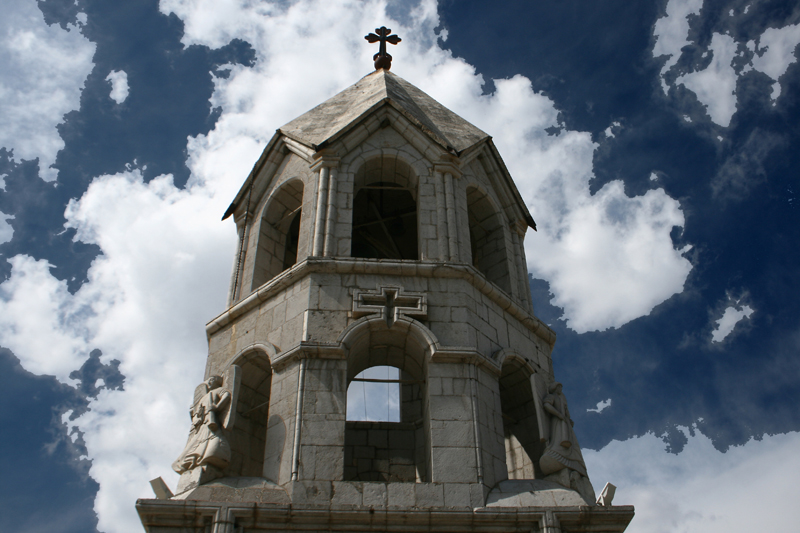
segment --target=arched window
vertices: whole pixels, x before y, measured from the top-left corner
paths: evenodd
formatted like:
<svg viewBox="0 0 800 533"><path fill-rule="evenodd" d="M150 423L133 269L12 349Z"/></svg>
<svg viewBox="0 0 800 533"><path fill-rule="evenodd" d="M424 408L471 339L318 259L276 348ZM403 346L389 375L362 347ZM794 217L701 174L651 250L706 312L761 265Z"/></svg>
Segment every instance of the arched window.
<svg viewBox="0 0 800 533"><path fill-rule="evenodd" d="M260 477L264 476L264 466L272 375L271 366L267 357L260 353L252 353L239 363L241 379L236 392L236 414L233 427L229 429L231 452L231 460L227 475L233 476Z"/></svg>
<svg viewBox="0 0 800 533"><path fill-rule="evenodd" d="M416 176L409 165L396 157L385 156L380 158L370 159L356 172L353 208L351 256L356 257L386 259L418 259L417 210L417 183Z"/></svg>
<svg viewBox="0 0 800 533"><path fill-rule="evenodd" d="M300 236L300 227L304 184L297 178L284 184L273 194L264 210L261 222L259 226L259 232L251 291L254 290L293 265L297 262L298 245Z"/></svg>
<svg viewBox="0 0 800 533"><path fill-rule="evenodd" d="M518 359L510 359L503 364L499 383L506 455L508 479L532 479L536 477L536 465L544 449L544 444L540 442L536 409L533 396L530 373Z"/></svg>
<svg viewBox="0 0 800 533"><path fill-rule="evenodd" d="M424 351L406 331L398 332L389 330L377 335L373 332L351 348L348 364L348 390L343 479L347 481L415 482L428 481L429 444L426 399L426 384L424 368Z"/></svg>
<svg viewBox="0 0 800 533"><path fill-rule="evenodd" d="M468 187L467 194L468 212L472 263L487 279L509 294L511 293L511 286L505 242L505 236L501 217L495 210L488 196L475 187Z"/></svg>

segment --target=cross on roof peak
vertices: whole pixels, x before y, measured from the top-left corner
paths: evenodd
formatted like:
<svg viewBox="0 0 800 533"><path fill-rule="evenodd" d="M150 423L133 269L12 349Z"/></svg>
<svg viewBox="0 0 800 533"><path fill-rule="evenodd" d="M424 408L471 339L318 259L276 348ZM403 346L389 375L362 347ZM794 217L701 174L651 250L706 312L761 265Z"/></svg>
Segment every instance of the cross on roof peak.
<svg viewBox="0 0 800 533"><path fill-rule="evenodd" d="M379 52L373 56L374 64L376 70L383 69L389 70L391 67L392 56L386 52L386 42L395 45L402 41L398 35L390 35L392 30L384 26L375 29L375 33L371 33L365 36L366 40L371 43L380 42Z"/></svg>

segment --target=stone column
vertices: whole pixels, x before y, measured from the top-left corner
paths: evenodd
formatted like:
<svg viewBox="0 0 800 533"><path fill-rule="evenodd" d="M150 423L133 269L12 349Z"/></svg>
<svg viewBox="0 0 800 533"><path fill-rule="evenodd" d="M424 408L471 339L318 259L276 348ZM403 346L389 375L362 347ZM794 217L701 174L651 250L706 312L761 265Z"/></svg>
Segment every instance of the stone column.
<svg viewBox="0 0 800 533"><path fill-rule="evenodd" d="M436 170L434 173L434 184L436 197L437 213L437 228L439 248L439 261L450 261L449 248L449 244L446 207L444 187L444 174L440 171Z"/></svg>
<svg viewBox="0 0 800 533"><path fill-rule="evenodd" d="M230 306L235 302L237 294L237 286L241 280L243 268L244 260L243 252L245 244L245 236L246 230L243 224L237 224L237 234L238 240L236 257L235 255L229 286L227 305Z"/></svg>
<svg viewBox="0 0 800 533"><path fill-rule="evenodd" d="M470 364L469 369L470 389L472 409L472 421L474 432L476 459L476 464L478 483L484 484L484 478L482 456L482 450L479 426L478 428L479 420L477 389L477 384L476 369L474 364Z"/></svg>
<svg viewBox="0 0 800 533"><path fill-rule="evenodd" d="M445 192L445 197L447 218L449 258L450 261L459 261L457 234L455 211L455 200L453 182L453 174L450 172L444 172Z"/></svg>
<svg viewBox="0 0 800 533"><path fill-rule="evenodd" d="M542 533L562 533L559 520L553 511L549 510L545 512L542 523L542 528L541 529Z"/></svg>
<svg viewBox="0 0 800 533"><path fill-rule="evenodd" d="M337 169L331 166L328 184L324 237L323 255L330 258L336 254L336 250L334 250L335 242L334 236L335 230L335 206L337 186Z"/></svg>
<svg viewBox="0 0 800 533"><path fill-rule="evenodd" d="M297 399L295 415L294 436L292 459L292 464L291 481L298 481L300 453L300 446L302 419L302 413L304 390L305 374L308 359L304 358L300 360L300 367L298 375L297 395Z"/></svg>
<svg viewBox="0 0 800 533"><path fill-rule="evenodd" d="M511 222L510 228L513 250L514 264L517 276L519 295L517 299L525 309L530 311L531 307L530 290L528 283L527 268L523 259L524 233L524 229L520 228L520 224L516 222Z"/></svg>
<svg viewBox="0 0 800 533"><path fill-rule="evenodd" d="M330 167L322 165L319 170L318 188L316 202L316 211L312 255L318 257L323 255L324 247L324 232L325 214L327 202L328 182L330 171Z"/></svg>

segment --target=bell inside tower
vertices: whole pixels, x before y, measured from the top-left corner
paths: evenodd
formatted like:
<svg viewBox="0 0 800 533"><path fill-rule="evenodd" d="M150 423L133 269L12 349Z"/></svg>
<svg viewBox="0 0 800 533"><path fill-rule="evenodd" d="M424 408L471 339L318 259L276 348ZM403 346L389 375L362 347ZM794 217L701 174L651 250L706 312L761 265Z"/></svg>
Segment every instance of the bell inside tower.
<svg viewBox="0 0 800 533"><path fill-rule="evenodd" d="M411 167L399 158L385 156L368 160L355 174L355 194L353 207L352 246L352 257L382 259L400 259L417 260L419 256L417 238L417 179Z"/></svg>

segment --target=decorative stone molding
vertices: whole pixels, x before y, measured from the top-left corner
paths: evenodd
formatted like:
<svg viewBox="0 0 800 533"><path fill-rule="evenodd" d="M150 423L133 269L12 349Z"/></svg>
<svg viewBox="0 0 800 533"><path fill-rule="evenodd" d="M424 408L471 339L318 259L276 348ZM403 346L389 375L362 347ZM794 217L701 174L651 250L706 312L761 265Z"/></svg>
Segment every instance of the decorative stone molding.
<svg viewBox="0 0 800 533"><path fill-rule="evenodd" d="M356 289L353 295L353 316L358 317L370 314L379 314L386 322L389 328L402 316L414 316L420 318L427 318L427 301L426 294L406 291L401 286L379 286L376 291L372 291Z"/></svg>
<svg viewBox="0 0 800 533"><path fill-rule="evenodd" d="M281 291L300 281L311 273L324 272L343 274L368 274L406 276L435 277L457 279L465 279L526 327L548 343L552 347L556 340L556 333L540 320L516 303L498 287L490 282L475 268L470 265L428 261L377 260L350 258L322 258L310 257L277 276L206 324L206 334L210 336Z"/></svg>

